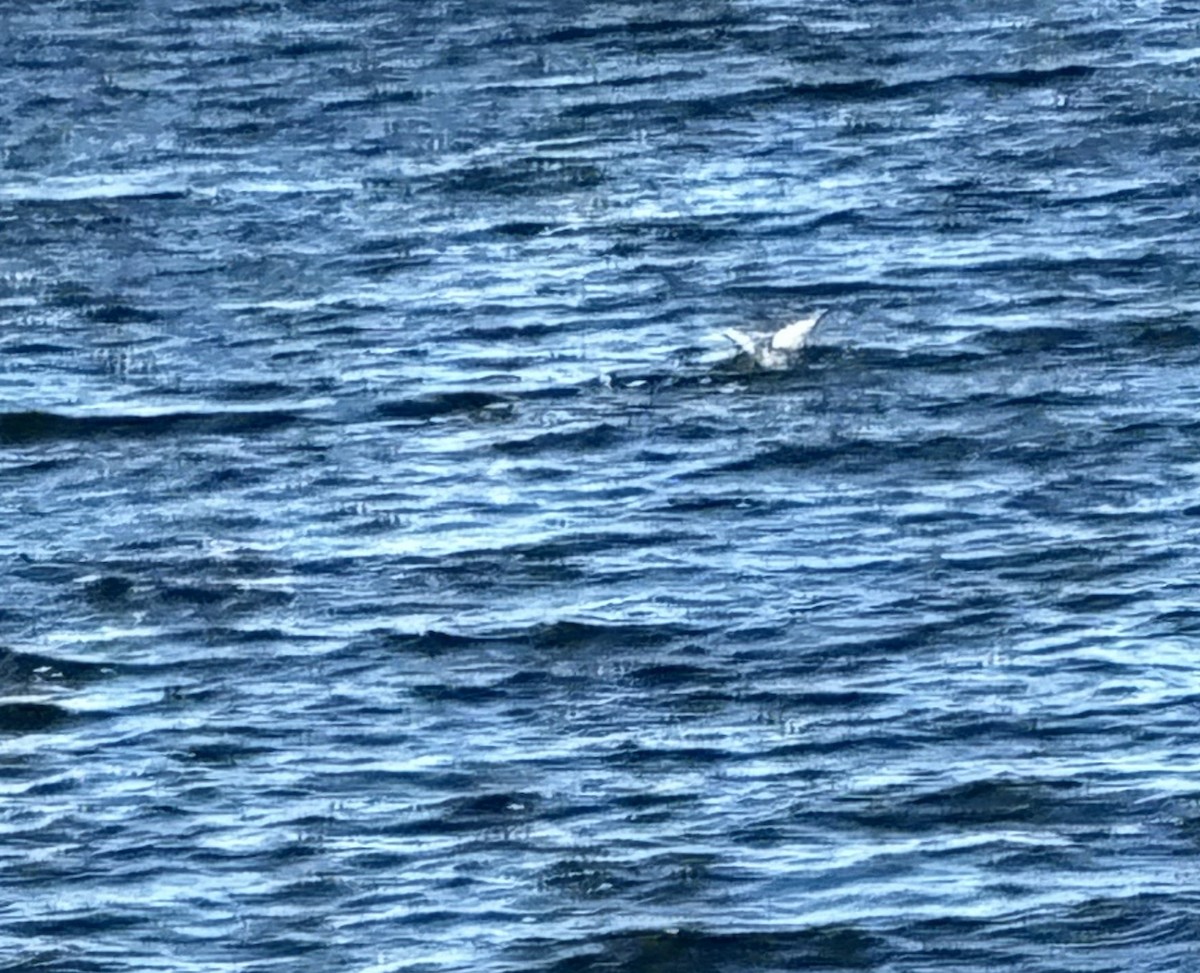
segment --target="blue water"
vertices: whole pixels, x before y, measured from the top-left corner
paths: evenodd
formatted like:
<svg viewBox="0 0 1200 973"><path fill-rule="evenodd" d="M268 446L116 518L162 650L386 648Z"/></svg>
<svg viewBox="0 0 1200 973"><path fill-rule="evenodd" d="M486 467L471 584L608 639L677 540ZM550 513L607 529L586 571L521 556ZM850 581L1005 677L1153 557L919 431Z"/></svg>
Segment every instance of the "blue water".
<svg viewBox="0 0 1200 973"><path fill-rule="evenodd" d="M641 971L866 970L1177 971L1193 965L1200 934L1200 532L1200 291L1200 7L1186 3L692 3L66 0L4 5L0 20L0 969L52 971ZM811 345L787 371L748 369L722 330L768 330L822 307L830 312Z"/></svg>

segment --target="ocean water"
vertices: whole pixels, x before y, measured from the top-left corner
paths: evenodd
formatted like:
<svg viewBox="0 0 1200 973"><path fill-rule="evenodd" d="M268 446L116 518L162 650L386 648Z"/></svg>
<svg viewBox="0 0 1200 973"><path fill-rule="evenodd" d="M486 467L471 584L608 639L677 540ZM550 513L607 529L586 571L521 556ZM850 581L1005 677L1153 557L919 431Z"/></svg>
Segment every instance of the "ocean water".
<svg viewBox="0 0 1200 973"><path fill-rule="evenodd" d="M1200 935L1200 370L1200 5L1183 2L854 3L315 0L12 0L0 14L0 970L430 972L661 973L823 970L1179 971L1195 966ZM722 330L767 331L815 309L829 309L811 347L785 372L746 368Z"/></svg>

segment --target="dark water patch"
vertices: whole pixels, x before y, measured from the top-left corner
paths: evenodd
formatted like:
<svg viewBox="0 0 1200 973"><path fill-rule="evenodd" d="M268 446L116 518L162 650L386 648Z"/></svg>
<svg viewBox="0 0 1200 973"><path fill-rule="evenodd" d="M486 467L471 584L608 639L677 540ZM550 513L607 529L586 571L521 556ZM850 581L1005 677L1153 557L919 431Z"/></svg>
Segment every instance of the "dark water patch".
<svg viewBox="0 0 1200 973"><path fill-rule="evenodd" d="M1052 517L1069 517L1081 522L1105 523L1106 519L1127 522L1141 519L1141 514L1133 508L1146 494L1147 488L1144 482L1104 479L1102 471L1089 467L1081 473L1061 475L1058 468L1042 483L1031 489L1011 492L1001 503L1004 508L1029 512ZM1106 444L1111 455L1118 456L1123 452L1121 438L1111 434ZM1121 537L1113 537L1110 542L1130 543L1140 538L1131 531L1125 531ZM1154 441L1153 435L1135 435L1129 437L1137 446ZM1110 504L1111 510L1097 509Z"/></svg>
<svg viewBox="0 0 1200 973"><path fill-rule="evenodd" d="M581 553L544 557L518 549L498 553L472 552L460 558L442 559L439 563L423 568L422 575L429 580L437 579L465 591L482 592L517 586L522 587L556 586L585 579L585 572L581 563Z"/></svg>
<svg viewBox="0 0 1200 973"><path fill-rule="evenodd" d="M387 278L399 272L409 270L428 265L433 262L431 257L423 255L401 255L388 257L384 256L369 258L361 258L348 263L348 272L364 277L373 278Z"/></svg>
<svg viewBox="0 0 1200 973"><path fill-rule="evenodd" d="M1064 277L1072 280L1097 278L1138 280L1146 276L1145 272L1161 270L1166 264L1166 258L1156 253L1149 252L1134 256L1121 255L1088 257L1060 257L1038 256L994 259L944 268L957 273L983 276L1008 275L1029 275L1035 278L1044 276L1059 282Z"/></svg>
<svg viewBox="0 0 1200 973"><path fill-rule="evenodd" d="M467 705L480 705L494 703L507 698L509 694L505 689L491 686L465 685L456 686L438 683L440 684L421 684L413 686L411 691L416 698L429 702L442 703L461 703Z"/></svg>
<svg viewBox="0 0 1200 973"><path fill-rule="evenodd" d="M328 952L329 947L325 936L312 933L300 919L283 923L285 927L289 925L300 927L290 934L274 931L253 941L248 947L247 952L249 956L261 958L263 966L271 966L288 963L296 959L314 954L324 954Z"/></svg>
<svg viewBox="0 0 1200 973"><path fill-rule="evenodd" d="M445 653L462 651L483 647L519 643L519 639L511 639L503 636L469 635L433 630L411 634L380 631L374 635L387 649L405 653L415 653L428 656L437 656Z"/></svg>
<svg viewBox="0 0 1200 973"><path fill-rule="evenodd" d="M1107 614L1116 612L1156 598L1156 593L1152 591L1096 591L1065 597L1059 603L1063 610L1082 614Z"/></svg>
<svg viewBox="0 0 1200 973"><path fill-rule="evenodd" d="M1008 331L989 330L981 339L984 344L998 352L1011 355L1043 354L1052 352L1059 355L1095 351L1100 345L1095 331L1077 327L1046 325L1036 325Z"/></svg>
<svg viewBox="0 0 1200 973"><path fill-rule="evenodd" d="M1200 346L1200 327L1178 323L1168 323L1157 325L1141 327L1134 332L1130 339L1131 346L1148 351L1167 353L1192 350Z"/></svg>
<svg viewBox="0 0 1200 973"><path fill-rule="evenodd" d="M211 99L203 99L197 103L201 108L214 108L254 115L262 115L269 116L295 107L296 99L277 95L262 95L247 97L222 95Z"/></svg>
<svg viewBox="0 0 1200 973"><path fill-rule="evenodd" d="M262 474L240 467L224 467L210 471L192 483L189 487L196 492L218 492L224 490L242 489L264 482Z"/></svg>
<svg viewBox="0 0 1200 973"><path fill-rule="evenodd" d="M873 933L850 925L825 925L797 931L752 933L725 933L694 930L648 930L604 936L597 943L575 947L574 955L541 968L553 973L692 973L700 969L716 973L746 973L763 970L876 970L886 955L884 939ZM527 963L535 961L532 947L518 951Z"/></svg>
<svg viewBox="0 0 1200 973"><path fill-rule="evenodd" d="M77 349L64 345L43 342L29 341L15 341L0 346L0 354L19 355L57 355L74 353Z"/></svg>
<svg viewBox="0 0 1200 973"><path fill-rule="evenodd" d="M842 227L855 227L869 224L871 217L866 213L860 210L852 208L848 208L826 213L814 218L805 224L805 228L811 231L826 229L836 229ZM794 229L789 228L776 231L781 234L788 235L795 233Z"/></svg>
<svg viewBox="0 0 1200 973"><path fill-rule="evenodd" d="M419 190L420 183L415 176L376 174L362 177L362 188L377 199L392 198L406 199L411 197ZM368 144L356 150L362 155L381 155L385 150L381 145Z"/></svg>
<svg viewBox="0 0 1200 973"><path fill-rule="evenodd" d="M222 383L209 393L215 401L241 402L260 402L283 398L296 393L297 389L286 383L275 381L246 381Z"/></svg>
<svg viewBox="0 0 1200 973"><path fill-rule="evenodd" d="M532 645L541 648L571 650L586 649L590 650L613 649L631 650L660 647L692 638L700 633L687 626L665 623L656 625L620 624L607 624L572 621L560 621L534 627L527 632L527 638Z"/></svg>
<svg viewBox="0 0 1200 973"><path fill-rule="evenodd" d="M706 72L686 69L669 71L654 71L607 78L602 82L604 87L610 89L618 89L645 86L651 86L701 81L707 77Z"/></svg>
<svg viewBox="0 0 1200 973"><path fill-rule="evenodd" d="M1155 735L1155 731L1172 732L1180 725L1173 717L1186 721L1191 719L1200 703L1200 694L1187 694L1176 697L1138 704L1139 710L1148 721L1138 727L1139 734ZM1083 707L1072 713L1071 717L1095 728L1123 730L1122 719L1128 712L1128 708L1122 705L1122 697L1127 694L1119 690L1111 694L1117 699L1113 706ZM1105 693L1097 693L1098 698L1103 698ZM1149 722L1150 718L1155 719L1153 724ZM1094 666L1098 670L1104 667Z"/></svg>
<svg viewBox="0 0 1200 973"><path fill-rule="evenodd" d="M702 219L659 219L615 223L608 226L608 232L626 241L634 240L656 242L681 242L699 244L714 242L742 233L737 224L726 217L710 217ZM674 268L639 265L638 271L651 273L658 272L674 274Z"/></svg>
<svg viewBox="0 0 1200 973"><path fill-rule="evenodd" d="M88 318L99 323L108 324L124 324L149 323L158 319L159 315L155 312L125 304L106 303L88 309L84 312Z"/></svg>
<svg viewBox="0 0 1200 973"><path fill-rule="evenodd" d="M1014 956L1024 958L1023 952L1004 940L1001 930L996 929L992 921L955 916L939 916L934 918L913 919L895 932L898 937L914 936L921 945L913 969L922 973L950 963L965 963L969 969L988 969L1013 960ZM1055 965L1045 967L1058 973L1063 973L1072 968ZM1088 973L1116 973L1116 971L1101 970ZM901 947L905 953L911 950Z"/></svg>
<svg viewBox="0 0 1200 973"><path fill-rule="evenodd" d="M1114 426L1108 432L1115 439L1128 439L1140 443L1163 441L1172 438L1179 428L1177 423L1152 419L1146 419L1138 421ZM1132 498L1145 489L1145 484L1135 479L1099 481L1096 486L1102 489L1107 489L1127 498Z"/></svg>
<svg viewBox="0 0 1200 973"><path fill-rule="evenodd" d="M518 195L541 196L598 188L605 182L605 169L595 163L548 157L529 157L510 160L504 164L482 164L453 170L437 178L437 188L444 193Z"/></svg>
<svg viewBox="0 0 1200 973"><path fill-rule="evenodd" d="M560 110L559 115L561 119L587 124L591 122L617 122L634 125L640 122L648 122L657 126L682 124L688 121L725 118L732 113L741 99L733 96L715 96L671 99L651 98L620 100L608 99L574 103Z"/></svg>
<svg viewBox="0 0 1200 973"><path fill-rule="evenodd" d="M120 912L98 909L90 909L74 915L60 915L50 918L31 920L8 920L3 924L3 928L22 937L37 938L43 937L68 939L79 937L132 930L152 924L150 916L136 912Z"/></svg>
<svg viewBox="0 0 1200 973"><path fill-rule="evenodd" d="M736 678L733 674L713 668L691 664L675 663L659 663L634 669L628 674L628 678L652 688L675 689L703 684L724 683Z"/></svg>
<svg viewBox="0 0 1200 973"><path fill-rule="evenodd" d="M597 554L650 549L695 536L673 532L647 534L636 531L622 532L598 530L592 533L576 535L566 535L554 540L518 544L505 549L505 554L531 560L567 564L573 559Z"/></svg>
<svg viewBox="0 0 1200 973"><path fill-rule="evenodd" d="M309 839L305 834L296 839L282 842L264 853L256 856L263 867L276 867L300 863L321 858L322 850L318 842ZM281 895L281 892L275 892L271 898ZM248 896L253 901L254 896Z"/></svg>
<svg viewBox="0 0 1200 973"><path fill-rule="evenodd" d="M340 575L357 562L355 558L347 556L340 556L336 557L320 557L312 559L299 559L293 563L293 570L300 574L318 577L324 576L328 577Z"/></svg>
<svg viewBox="0 0 1200 973"><path fill-rule="evenodd" d="M566 119L605 119L653 121L659 124L671 124L741 118L748 112L787 106L794 102L819 106L840 103L857 103L893 98L907 93L902 88L886 84L875 77L845 81L768 83L725 94L682 94L671 99L655 98L620 100L599 100L574 103L561 110L560 117Z"/></svg>
<svg viewBox="0 0 1200 973"><path fill-rule="evenodd" d="M497 409L509 406L514 402L511 396L472 390L435 393L420 397L383 403L376 406L376 413L384 419L424 420L457 413L472 413L487 409Z"/></svg>
<svg viewBox="0 0 1200 973"><path fill-rule="evenodd" d="M0 443L23 444L68 440L86 440L110 437L122 438L163 436L244 435L268 432L296 423L299 419L296 414L284 411L189 413L184 412L153 415L74 416L38 411L0 413Z"/></svg>
<svg viewBox="0 0 1200 973"><path fill-rule="evenodd" d="M1097 562L1095 547L1069 542L1059 544L1031 545L1023 549L1006 549L990 554L957 553L943 556L956 571L975 572L993 572L999 578L1012 579L1022 576L1032 577L1043 576L1049 577L1053 572L1062 572L1056 576L1063 582L1074 580L1095 580L1114 574L1119 576L1125 572L1125 567Z"/></svg>
<svg viewBox="0 0 1200 973"><path fill-rule="evenodd" d="M219 701L226 695L222 688L191 688L176 682L163 686L161 700L153 705L157 707L159 703L186 706ZM151 666L131 667L144 673L150 673L156 670L169 678L185 677L191 670L198 670L202 672L206 669L212 672L216 667L201 663L197 665L160 667Z"/></svg>
<svg viewBox="0 0 1200 973"><path fill-rule="evenodd" d="M22 553L16 557L16 565L10 569L13 575L38 583L49 584L69 584L83 573L78 565L67 561L38 561L26 554Z"/></svg>
<svg viewBox="0 0 1200 973"><path fill-rule="evenodd" d="M500 684L508 689L526 693L536 693L549 690L559 684L569 683L574 684L580 682L580 677L557 677L545 670L525 668L503 679Z"/></svg>
<svg viewBox="0 0 1200 973"><path fill-rule="evenodd" d="M347 856L347 864L356 871L368 874L373 873L389 873L405 867L410 864L412 859L410 855L395 851L367 851L359 853L354 853Z"/></svg>
<svg viewBox="0 0 1200 973"><path fill-rule="evenodd" d="M445 816L449 818L476 820L484 819L507 818L514 816L524 816L534 812L541 803L541 796L532 792L490 792L474 796L453 799L444 803L440 808Z"/></svg>
<svg viewBox="0 0 1200 973"><path fill-rule="evenodd" d="M281 10L281 4L275 0L240 0L240 2L222 3L199 3L187 5L171 11L172 17L179 20L216 21L236 21L243 18L265 15L278 14Z"/></svg>
<svg viewBox="0 0 1200 973"><path fill-rule="evenodd" d="M1166 627L1167 632L1174 634L1194 634L1200 632L1200 609L1178 608L1159 612L1153 615L1153 621ZM1196 514L1200 516L1200 508Z"/></svg>
<svg viewBox="0 0 1200 973"><path fill-rule="evenodd" d="M537 883L540 891L579 900L604 899L627 894L638 886L640 882L637 870L598 858L564 858L545 868L538 876Z"/></svg>
<svg viewBox="0 0 1200 973"><path fill-rule="evenodd" d="M276 752L274 748L249 744L231 739L211 742L196 742L170 754L175 760L186 763L193 763L216 766L232 766L244 761L256 758L265 758Z"/></svg>
<svg viewBox="0 0 1200 973"><path fill-rule="evenodd" d="M400 256L407 257L412 255L413 251L428 245L427 239L421 236L388 234L383 236L374 236L354 242L349 252L357 255L368 256Z"/></svg>
<svg viewBox="0 0 1200 973"><path fill-rule="evenodd" d="M940 466L947 463L953 469L982 456L983 446L978 440L947 434L915 442L893 442L857 439L834 443L816 443L808 445L783 445L766 449L751 457L721 464L710 471L723 473L764 472L781 469L873 473L913 463Z"/></svg>
<svg viewBox="0 0 1200 973"><path fill-rule="evenodd" d="M724 31L737 26L745 21L731 12L721 16L697 17L693 18L647 17L636 19L615 19L593 24L581 24L559 27L545 34L527 38L525 42L536 45L544 42L553 43L570 43L584 41L628 39L649 39L664 35L670 38L695 31L707 32Z"/></svg>
<svg viewBox="0 0 1200 973"><path fill-rule="evenodd" d="M692 374L685 372L651 371L621 371L609 374L608 379L612 389L645 398L632 400L632 408L653 403L651 397L661 391L674 389L687 390L717 382L723 377L717 371ZM603 386L603 380L595 380L588 385L594 388Z"/></svg>
<svg viewBox="0 0 1200 973"><path fill-rule="evenodd" d="M494 442L492 448L499 452L520 455L533 455L548 451L559 451L589 453L607 450L628 439L631 431L605 422L575 430L544 433L524 439Z"/></svg>
<svg viewBox="0 0 1200 973"><path fill-rule="evenodd" d="M866 709L895 702L897 698L894 693L873 692L859 690L831 691L783 692L773 690L769 692L753 692L742 694L740 700L747 704L757 704L789 712L828 709L846 712Z"/></svg>
<svg viewBox="0 0 1200 973"><path fill-rule="evenodd" d="M118 671L113 666L77 660L59 658L36 653L15 651L9 648L0 648L0 687L16 683L51 682L78 683L103 677Z"/></svg>
<svg viewBox="0 0 1200 973"><path fill-rule="evenodd" d="M291 39L280 45L271 47L271 55L283 58L308 59L330 54L340 54L356 49L350 40L334 37L322 37L312 36Z"/></svg>
<svg viewBox="0 0 1200 973"><path fill-rule="evenodd" d="M533 402L552 401L575 398L584 393L585 389L580 385L548 385L519 390L514 393L520 400Z"/></svg>
<svg viewBox="0 0 1200 973"><path fill-rule="evenodd" d="M836 721L832 724L844 732L837 738L792 742L770 746L764 749L763 754L771 759L787 762L816 760L841 753L860 756L874 752L889 759L904 759L927 748L939 736L936 732L905 725L894 725L890 719L877 718L872 720Z"/></svg>
<svg viewBox="0 0 1200 973"><path fill-rule="evenodd" d="M896 821L907 829L921 819L936 819L936 825L963 826L1009 824L1031 824L1074 817L1078 810L1077 799L1087 793L1081 782L1068 780L1026 780L1007 778L994 778L952 786L943 790L905 800L894 811Z"/></svg>
<svg viewBox="0 0 1200 973"><path fill-rule="evenodd" d="M561 325L546 323L532 323L520 325L490 324L486 325L473 325L457 329L456 334L459 338L470 340L481 340L489 342L499 342L528 340L561 333L563 329Z"/></svg>
<svg viewBox="0 0 1200 973"><path fill-rule="evenodd" d="M1060 943L1070 947L1082 947L1090 951L1115 946L1150 946L1166 943L1188 943L1200 927L1195 903L1190 903L1186 909L1180 910L1177 903L1160 893L1143 892L1135 895L1098 895L1044 917L1029 930L1030 941L1040 944Z"/></svg>
<svg viewBox="0 0 1200 973"><path fill-rule="evenodd" d="M958 643L960 620L956 617L929 621L912 621L897 628L866 629L860 634L844 638L830 638L822 641L814 653L787 659L789 663L801 665L800 674L807 675L813 658L819 659L827 670L855 669L875 658L895 656L910 658L917 652ZM903 563L895 567L897 575L908 577L910 565ZM848 574L858 575L860 568L849 566L843 569ZM890 618L892 611L880 612L884 618Z"/></svg>
<svg viewBox="0 0 1200 973"><path fill-rule="evenodd" d="M0 732L9 733L34 733L61 728L77 720L76 716L64 708L55 704L34 702L9 702L0 704Z"/></svg>
<svg viewBox="0 0 1200 973"><path fill-rule="evenodd" d="M355 113L371 110L385 109L389 106L410 104L421 101L425 96L425 92L410 87L395 86L397 87L377 88L369 96L333 99L322 104L322 111L329 113L347 112ZM376 151L386 151L381 147Z"/></svg>
<svg viewBox="0 0 1200 973"><path fill-rule="evenodd" d="M462 771L445 771L433 769L405 770L362 769L358 770L330 772L324 780L325 789L329 792L350 794L361 793L363 788L370 789L404 787L443 796L447 793L465 793L477 789L478 781L472 774ZM392 826L390 820L383 827Z"/></svg>
<svg viewBox="0 0 1200 973"><path fill-rule="evenodd" d="M1057 389L1044 390L1033 393L1002 398L996 403L997 407L1041 410L1092 405L1105 401L1105 397L1095 392L1081 388L1073 390Z"/></svg>
<svg viewBox="0 0 1200 973"><path fill-rule="evenodd" d="M287 590L273 590L232 583L201 583L157 584L149 594L147 604L154 604L168 611L182 611L201 618L218 617L226 615L244 616L277 608L285 608L295 600L295 594Z"/></svg>
<svg viewBox="0 0 1200 973"><path fill-rule="evenodd" d="M934 350L909 350L884 346L863 346L848 350L815 346L806 350L807 359L819 362L828 362L830 366L860 369L867 374L874 372L928 372L941 375L970 374L979 373L980 367L989 365L989 354L965 347Z"/></svg>
<svg viewBox="0 0 1200 973"><path fill-rule="evenodd" d="M68 777L46 781L29 787L25 792L32 796L53 797L59 795L71 793L79 789L80 783L77 779Z"/></svg>
<svg viewBox="0 0 1200 973"><path fill-rule="evenodd" d="M788 102L794 101L822 103L865 103L907 96L912 89L911 85L902 84L890 84L877 77L864 77L855 79L814 82L792 82L775 86L760 92L747 93L744 97L753 100L762 98L769 102L779 101Z"/></svg>
<svg viewBox="0 0 1200 973"><path fill-rule="evenodd" d="M1100 203L1116 206L1123 206L1170 196L1171 192L1163 187L1133 186L1131 187L1104 191L1092 194L1081 194L1077 192L1067 193L1058 198L1051 199L1047 205L1054 207L1082 207ZM1059 301L1064 301L1060 296Z"/></svg>
<svg viewBox="0 0 1200 973"><path fill-rule="evenodd" d="M880 279L826 279L809 283L777 284L758 283L752 284L735 284L728 287L728 292L747 300L769 302L777 305L792 302L832 300L843 298L899 294L916 295L937 290L933 285L909 284Z"/></svg>
<svg viewBox="0 0 1200 973"><path fill-rule="evenodd" d="M650 809L676 808L694 804L702 801L702 795L698 793L660 793L638 792L615 796L612 801L616 806L638 811Z"/></svg>
<svg viewBox="0 0 1200 973"><path fill-rule="evenodd" d="M496 224L491 228L491 232L501 236L506 236L524 239L536 237L550 232L556 228L558 224L525 220L515 220Z"/></svg>
<svg viewBox="0 0 1200 973"><path fill-rule="evenodd" d="M731 496L727 497L715 496L676 497L667 498L666 504L656 509L666 513L676 513L684 515L723 511L733 511L752 514L771 509L775 505L749 496Z"/></svg>
<svg viewBox="0 0 1200 973"><path fill-rule="evenodd" d="M685 768L717 765L731 761L736 757L727 750L711 747L682 745L674 747L653 747L627 741L604 756L603 761L609 765L632 768L645 768L652 767L665 773Z"/></svg>
<svg viewBox="0 0 1200 973"><path fill-rule="evenodd" d="M273 573L290 570L291 562L257 550L236 550L220 556L204 554L204 543L185 542L176 544L179 549L179 557L175 564L182 577L229 578L254 580ZM154 562L137 560L127 561L109 559L105 564L131 573L154 566ZM159 585L166 580L160 576L152 580Z"/></svg>
<svg viewBox="0 0 1200 973"><path fill-rule="evenodd" d="M681 421L664 431L675 441L683 443L709 443L723 440L730 433L729 424L720 420L707 420L694 419Z"/></svg>
<svg viewBox="0 0 1200 973"><path fill-rule="evenodd" d="M1070 64L1057 67L1040 69L1024 69L1009 71L993 71L960 75L961 80L985 86L1016 87L1039 87L1064 81L1073 81L1091 78L1097 69L1085 65Z"/></svg>

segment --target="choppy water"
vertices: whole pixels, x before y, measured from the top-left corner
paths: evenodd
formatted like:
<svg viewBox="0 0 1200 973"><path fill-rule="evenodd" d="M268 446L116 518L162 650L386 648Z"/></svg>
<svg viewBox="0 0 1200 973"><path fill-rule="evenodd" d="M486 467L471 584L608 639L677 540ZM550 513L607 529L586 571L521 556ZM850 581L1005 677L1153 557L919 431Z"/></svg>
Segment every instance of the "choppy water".
<svg viewBox="0 0 1200 973"><path fill-rule="evenodd" d="M1200 677L1197 673L1200 300L1200 7L1187 3L391 2L62 2L5 4L0 65L0 557L0 967L6 970L687 971L774 969L1112 971L1187 969L1200 936ZM815 347L785 374L731 368L723 327L768 328L818 306L833 309Z"/></svg>

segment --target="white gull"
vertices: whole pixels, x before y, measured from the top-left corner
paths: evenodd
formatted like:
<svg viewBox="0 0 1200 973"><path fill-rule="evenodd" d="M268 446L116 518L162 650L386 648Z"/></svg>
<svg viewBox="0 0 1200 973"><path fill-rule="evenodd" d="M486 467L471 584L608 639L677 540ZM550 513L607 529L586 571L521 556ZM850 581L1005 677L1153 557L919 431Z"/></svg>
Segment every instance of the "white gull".
<svg viewBox="0 0 1200 973"><path fill-rule="evenodd" d="M737 329L728 329L722 334L734 343L760 367L772 370L780 370L788 367L794 362L797 355L806 344L813 331L826 315L827 311L822 310L795 321L772 333L752 335Z"/></svg>

